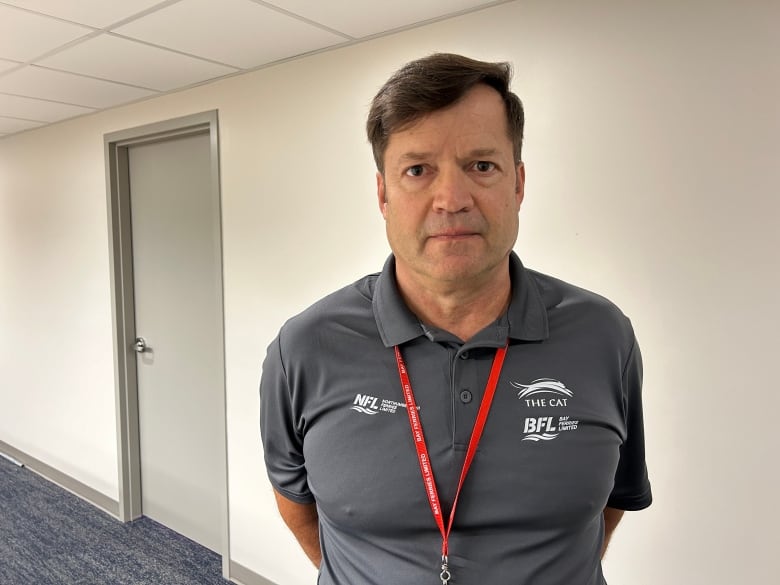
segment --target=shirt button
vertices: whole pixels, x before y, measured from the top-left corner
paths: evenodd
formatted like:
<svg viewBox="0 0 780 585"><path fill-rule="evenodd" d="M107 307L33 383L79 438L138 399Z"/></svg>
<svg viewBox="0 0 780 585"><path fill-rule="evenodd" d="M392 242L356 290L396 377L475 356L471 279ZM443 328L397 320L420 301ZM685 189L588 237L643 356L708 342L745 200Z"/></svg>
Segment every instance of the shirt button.
<svg viewBox="0 0 780 585"><path fill-rule="evenodd" d="M468 351L464 351L460 356L460 359L465 360L469 358L469 353Z"/></svg>
<svg viewBox="0 0 780 585"><path fill-rule="evenodd" d="M472 400L472 393L468 390L463 389L460 393L460 398L463 403L470 403Z"/></svg>

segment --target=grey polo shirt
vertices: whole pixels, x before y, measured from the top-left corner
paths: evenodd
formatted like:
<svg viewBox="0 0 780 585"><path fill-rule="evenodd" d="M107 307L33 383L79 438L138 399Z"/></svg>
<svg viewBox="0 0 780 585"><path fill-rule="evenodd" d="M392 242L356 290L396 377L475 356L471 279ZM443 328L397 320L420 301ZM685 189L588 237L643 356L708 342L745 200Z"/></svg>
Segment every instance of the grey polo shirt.
<svg viewBox="0 0 780 585"><path fill-rule="evenodd" d="M275 489L293 502L318 504L322 558L320 585L417 585L438 583L441 536L431 514L413 442L392 346L401 347L416 398L442 505L448 516L467 446L495 351L509 339L510 344L481 443L462 491L450 540L452 585L508 584L519 585L603 585L600 556L604 530L602 512L606 506L633 511L651 505L651 492L645 465L641 395L641 357L629 320L607 299L526 268L511 254L512 299L506 315L464 343L447 332L424 327L403 303L394 278L394 259L390 257L381 274L370 275L325 298L286 323L268 349L261 381L261 431L268 475Z"/></svg>

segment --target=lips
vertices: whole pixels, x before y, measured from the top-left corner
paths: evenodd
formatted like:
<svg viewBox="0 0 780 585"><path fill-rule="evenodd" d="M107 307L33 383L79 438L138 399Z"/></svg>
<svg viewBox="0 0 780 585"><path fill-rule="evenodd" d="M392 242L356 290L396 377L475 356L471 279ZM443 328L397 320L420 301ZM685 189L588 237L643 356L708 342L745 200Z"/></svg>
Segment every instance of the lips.
<svg viewBox="0 0 780 585"><path fill-rule="evenodd" d="M455 229L446 230L437 232L430 235L429 237L434 238L450 238L454 239L479 235L476 231L469 230Z"/></svg>

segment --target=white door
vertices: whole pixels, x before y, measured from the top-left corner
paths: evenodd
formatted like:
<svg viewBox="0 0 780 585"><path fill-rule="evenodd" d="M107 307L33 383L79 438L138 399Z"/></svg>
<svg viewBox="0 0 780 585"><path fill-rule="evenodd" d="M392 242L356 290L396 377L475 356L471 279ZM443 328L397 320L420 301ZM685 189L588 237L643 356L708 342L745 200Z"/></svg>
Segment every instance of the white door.
<svg viewBox="0 0 780 585"><path fill-rule="evenodd" d="M224 410L224 380L222 352L221 265L219 238L219 204L212 192L209 133L198 134L130 146L128 150L136 334L145 341L146 350L137 354L137 367L142 513L221 554L222 490L224 486L224 420L219 419Z"/></svg>

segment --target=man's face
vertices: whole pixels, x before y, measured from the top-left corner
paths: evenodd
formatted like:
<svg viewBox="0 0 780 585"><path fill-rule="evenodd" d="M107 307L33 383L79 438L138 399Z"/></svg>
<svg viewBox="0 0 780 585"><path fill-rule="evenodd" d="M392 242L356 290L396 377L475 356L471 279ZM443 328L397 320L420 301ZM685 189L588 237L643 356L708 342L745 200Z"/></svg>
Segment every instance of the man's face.
<svg viewBox="0 0 780 585"><path fill-rule="evenodd" d="M518 213L523 196L524 170L522 163L515 164L512 143L508 137L505 109L499 93L486 85L477 85L453 106L424 116L409 127L391 135L384 155L385 171L377 176L379 206L385 219L388 240L395 256L397 273L431 285L442 284L456 285L483 281L505 268L507 256L516 239L518 228Z"/></svg>

